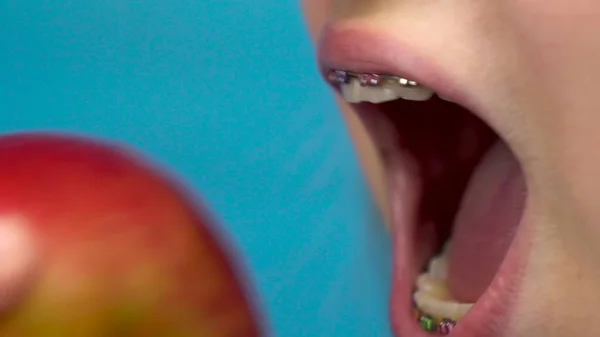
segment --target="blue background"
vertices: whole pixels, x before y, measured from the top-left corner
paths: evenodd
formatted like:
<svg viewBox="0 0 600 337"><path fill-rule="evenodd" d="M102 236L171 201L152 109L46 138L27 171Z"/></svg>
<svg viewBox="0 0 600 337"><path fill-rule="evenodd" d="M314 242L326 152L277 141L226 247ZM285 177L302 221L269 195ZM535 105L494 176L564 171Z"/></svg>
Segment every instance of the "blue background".
<svg viewBox="0 0 600 337"><path fill-rule="evenodd" d="M37 129L67 130L127 142L171 169L204 197L244 255L273 336L390 336L387 320L387 297L389 289L389 244L362 179L339 115L325 85L318 79L311 45L305 32L297 0L226 0L166 1L98 0L46 1L0 0L0 132Z"/></svg>

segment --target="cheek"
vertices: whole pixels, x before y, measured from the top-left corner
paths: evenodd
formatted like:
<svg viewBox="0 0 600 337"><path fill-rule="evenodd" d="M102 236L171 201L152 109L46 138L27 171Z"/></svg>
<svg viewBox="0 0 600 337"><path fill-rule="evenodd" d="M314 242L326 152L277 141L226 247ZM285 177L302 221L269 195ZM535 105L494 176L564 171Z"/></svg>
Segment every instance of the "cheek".
<svg viewBox="0 0 600 337"><path fill-rule="evenodd" d="M597 206L597 193L600 189L600 181L597 177L600 167L600 159L594 155L600 142L600 134L597 127L600 123L600 102L597 80L600 76L600 38L597 33L600 22L600 3L596 0L559 0L551 1L529 0L503 0L507 28L510 29L523 66L519 75L526 77L535 86L534 109L525 112L533 119L536 130L536 141L544 154L542 160L546 171L552 171L552 181L545 182L560 186L562 207L576 211L581 226L564 228L570 232L579 232L578 237L590 237L600 240L600 226L585 227L584 223L596 223L600 217L600 211Z"/></svg>
<svg viewBox="0 0 600 337"><path fill-rule="evenodd" d="M345 102L338 98L338 102L342 108L342 113L353 144L357 154L360 165L365 175L371 191L380 211L382 212L386 225L390 226L391 222L391 217L388 200L388 192L386 188L386 183L384 167L372 140L369 136L365 128L357 116Z"/></svg>
<svg viewBox="0 0 600 337"><path fill-rule="evenodd" d="M544 74L550 78L558 76L580 76L583 71L591 71L599 72L600 58L600 39L597 32L600 21L600 3L596 0L558 0L552 1L530 0L503 0L507 28L511 29L520 51L524 57L528 58L529 64L538 76ZM595 69L587 68L591 65L596 65Z"/></svg>
<svg viewBox="0 0 600 337"><path fill-rule="evenodd" d="M385 222L388 226L391 222L387 191L385 181L385 175L382 163L367 132L355 113L351 109L342 99L338 97L338 104L341 108L342 114L357 154L360 164L376 203L384 218ZM302 0L302 6L309 32L313 40L316 41L322 28L325 23L332 8L335 5L333 0Z"/></svg>
<svg viewBox="0 0 600 337"><path fill-rule="evenodd" d="M374 142L362 121L349 105L341 97L336 94L336 98L347 130L352 142L360 167L371 192L378 209L380 211L386 226L391 227L391 210L389 206L388 192L386 180L386 173L383 162L376 147Z"/></svg>

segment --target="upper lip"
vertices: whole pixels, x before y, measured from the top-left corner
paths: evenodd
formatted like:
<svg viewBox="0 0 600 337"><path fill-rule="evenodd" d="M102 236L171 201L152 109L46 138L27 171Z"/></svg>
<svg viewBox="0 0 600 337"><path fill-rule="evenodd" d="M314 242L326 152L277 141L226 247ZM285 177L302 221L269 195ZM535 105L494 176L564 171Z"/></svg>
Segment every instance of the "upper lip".
<svg viewBox="0 0 600 337"><path fill-rule="evenodd" d="M445 98L467 109L503 136L498 127L506 122L500 122L506 118L494 113L489 103L481 100L468 89L458 83L465 83L464 79L459 79L452 75L450 71L428 56L421 52L419 48L406 41L401 40L384 32L356 26L343 21L328 23L323 29L317 47L317 59L320 72L323 77L327 79L327 72L332 69L350 71L358 73L389 75L396 76L417 82Z"/></svg>
<svg viewBox="0 0 600 337"><path fill-rule="evenodd" d="M415 81L439 94L468 108L469 102L467 95L461 91L459 87L454 85L455 81L440 67L432 60L418 53L417 49L412 47L408 44L388 36L381 32L370 31L366 29L359 29L346 25L333 23L326 25L320 38L317 57L322 75L330 69L349 70L359 73L368 73L392 75Z"/></svg>
<svg viewBox="0 0 600 337"><path fill-rule="evenodd" d="M318 46L318 63L323 76L330 69L346 70L359 73L371 73L397 76L418 82L439 94L450 99L475 113L482 110L466 90L460 88L449 73L409 44L391 37L384 32L360 28L346 23L332 22L324 28ZM497 323L507 317L505 305L510 297L505 286L503 289L495 289L495 295L484 295L472 311L457 327L454 333L463 336L495 336L499 331L483 324L492 322ZM396 333L402 336L409 335L428 336L416 329L416 324L409 321L411 316L407 302L410 297L410 285L406 282L414 282L397 273L394 277L394 289L391 309L393 325ZM396 267L410 265L407 248L400 247L401 252L396 252ZM514 269L519 262L512 246L503 269ZM396 233L396 240L408 232L405 228ZM500 296L492 301L492 297ZM494 310L496 317L491 315Z"/></svg>

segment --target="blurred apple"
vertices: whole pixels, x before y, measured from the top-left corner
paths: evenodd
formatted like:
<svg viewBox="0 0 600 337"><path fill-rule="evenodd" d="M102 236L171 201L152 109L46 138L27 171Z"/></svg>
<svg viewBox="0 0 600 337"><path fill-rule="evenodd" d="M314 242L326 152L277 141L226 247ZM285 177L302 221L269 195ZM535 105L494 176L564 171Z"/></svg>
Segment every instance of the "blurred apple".
<svg viewBox="0 0 600 337"><path fill-rule="evenodd" d="M236 264L213 223L199 205L194 204L179 185L132 152L116 145L78 137L47 134L24 133L0 136L0 327L0 337L253 337L262 335L250 297Z"/></svg>

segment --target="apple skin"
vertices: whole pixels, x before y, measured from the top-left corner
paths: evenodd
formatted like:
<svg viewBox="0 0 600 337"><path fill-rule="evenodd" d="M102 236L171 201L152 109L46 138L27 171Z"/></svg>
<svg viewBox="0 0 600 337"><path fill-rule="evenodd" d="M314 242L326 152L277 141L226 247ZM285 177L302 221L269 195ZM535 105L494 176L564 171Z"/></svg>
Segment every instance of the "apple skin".
<svg viewBox="0 0 600 337"><path fill-rule="evenodd" d="M132 151L118 145L76 136L45 133L22 133L0 136L0 226L11 226L28 235L29 248L14 256L26 256L22 276L13 278L15 282L0 282L0 293L11 293L13 298L5 296L0 319L0 337L246 337L263 336L256 312L237 266L216 232L217 228L200 205L194 202L178 184Z"/></svg>

